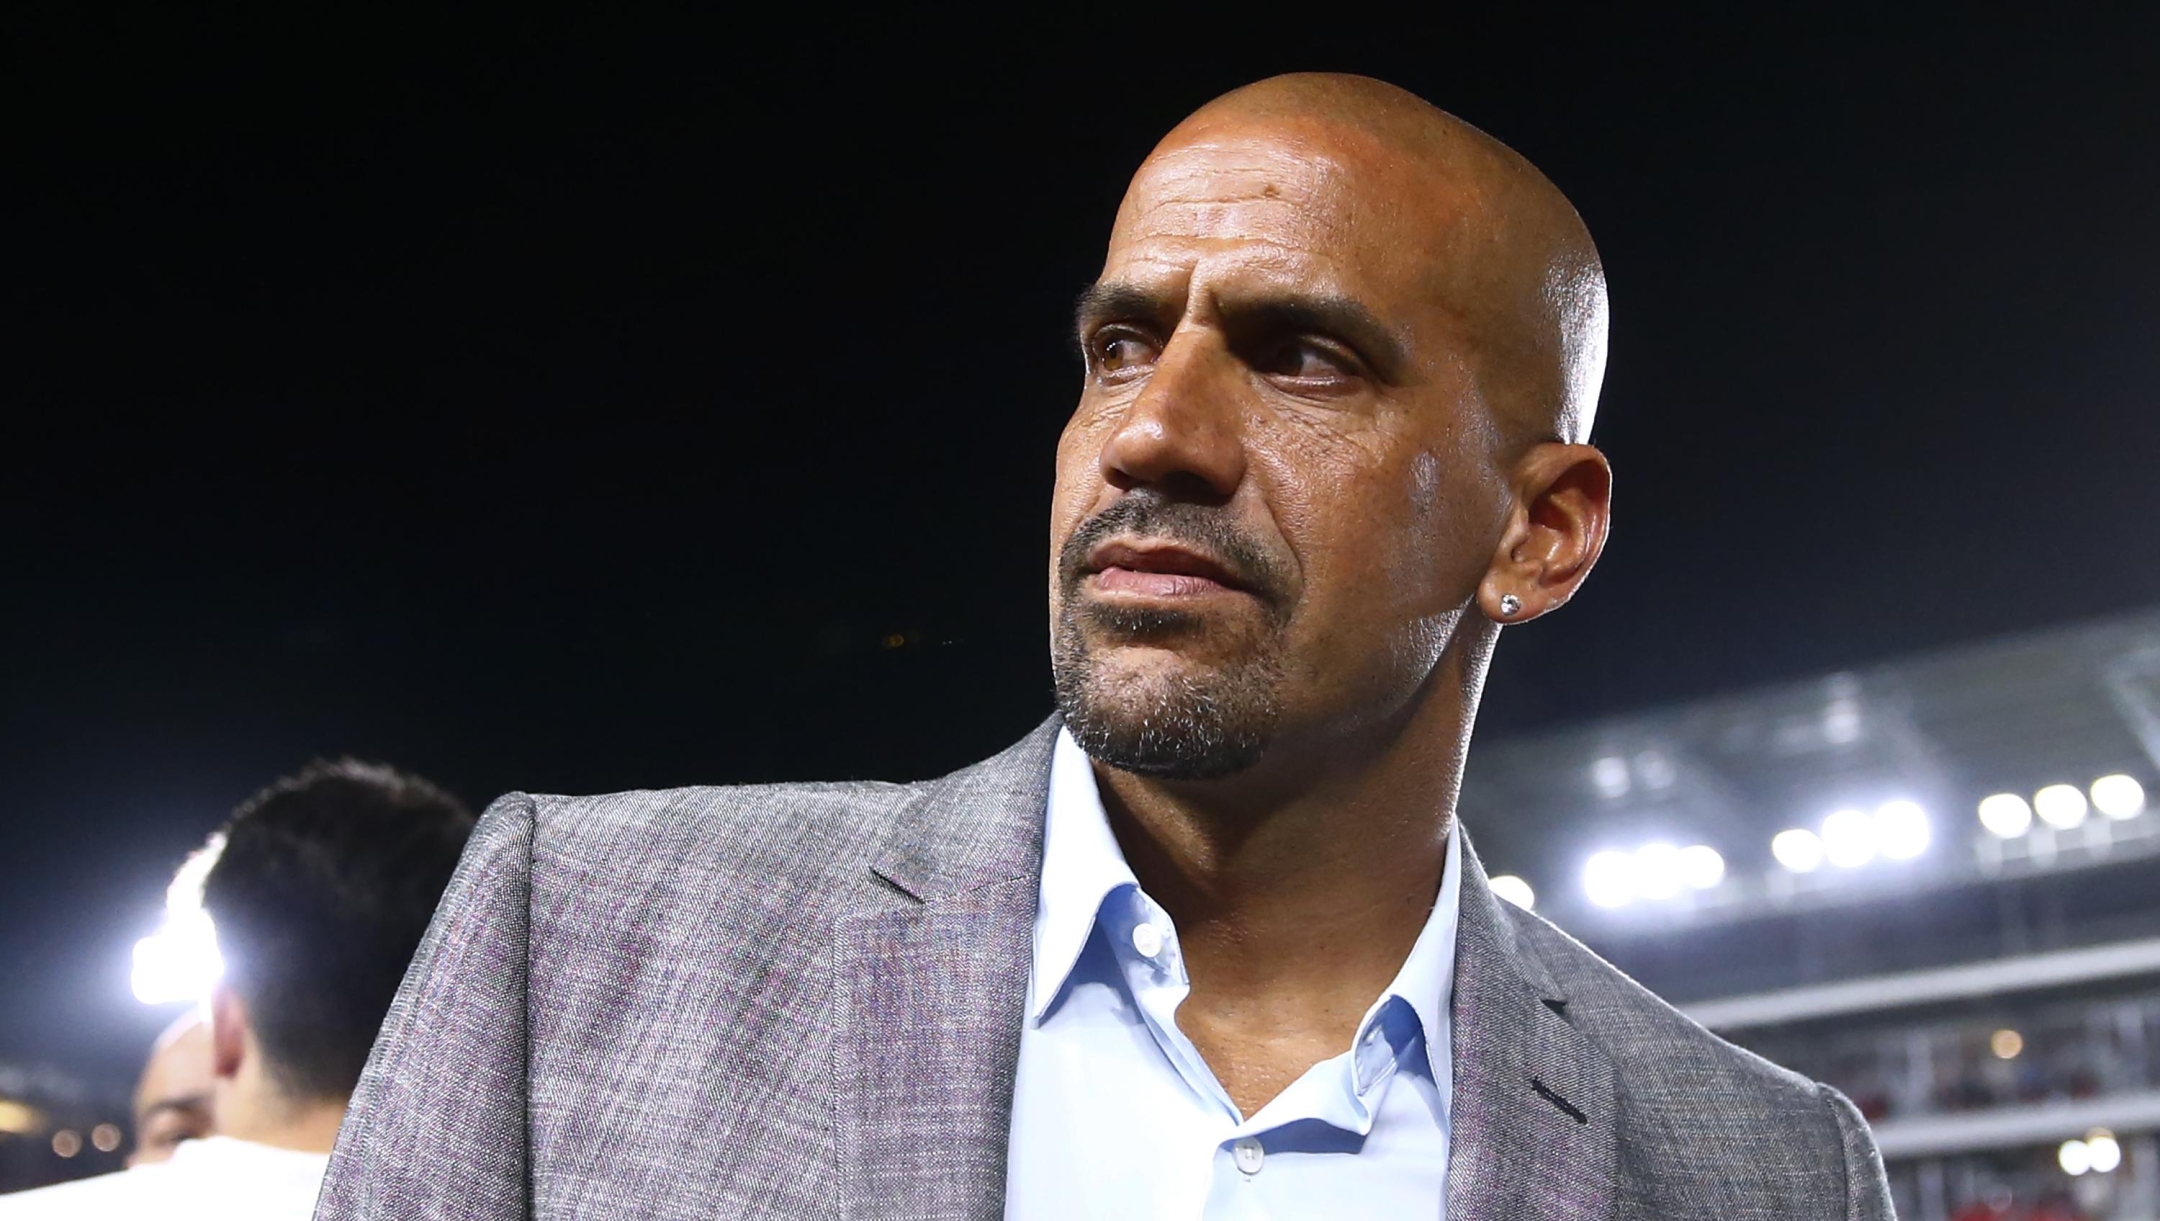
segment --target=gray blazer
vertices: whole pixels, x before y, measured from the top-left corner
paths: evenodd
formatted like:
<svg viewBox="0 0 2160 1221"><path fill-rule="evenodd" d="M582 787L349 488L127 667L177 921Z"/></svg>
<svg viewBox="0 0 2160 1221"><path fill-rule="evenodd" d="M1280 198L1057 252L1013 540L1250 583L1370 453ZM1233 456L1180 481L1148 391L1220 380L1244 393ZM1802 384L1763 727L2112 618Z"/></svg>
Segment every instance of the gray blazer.
<svg viewBox="0 0 2160 1221"><path fill-rule="evenodd" d="M487 811L389 1016L343 1127L316 1218L502 1220L529 1218L998 1218L1003 1210L1005 1152L1036 901L1054 719L1005 753L936 781L684 789L582 798L507 796ZM1716 1039L1540 918L1496 901L1466 840L1454 1008L1454 1108L1447 1200L1451 1220L1891 1218L1882 1166L1859 1115L1844 1097Z"/></svg>

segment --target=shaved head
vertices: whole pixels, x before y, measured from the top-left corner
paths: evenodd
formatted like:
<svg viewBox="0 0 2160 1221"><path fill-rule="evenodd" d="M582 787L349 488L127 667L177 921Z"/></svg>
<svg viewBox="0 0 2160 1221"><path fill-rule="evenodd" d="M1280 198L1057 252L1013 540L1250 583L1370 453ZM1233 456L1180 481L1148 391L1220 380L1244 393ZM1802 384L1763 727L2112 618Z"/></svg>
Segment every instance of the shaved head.
<svg viewBox="0 0 2160 1221"><path fill-rule="evenodd" d="M1329 165L1335 187L1362 200L1364 224L1376 230L1423 233L1424 246L1407 253L1421 261L1430 294L1457 322L1475 381L1505 438L1518 444L1544 440L1583 442L1589 435L1606 361L1608 303L1602 264L1585 224L1563 194L1527 160L1481 130L1396 86L1371 78L1345 74L1305 73L1274 77L1230 92L1205 105L1165 136L1148 164L1181 150L1273 131Z"/></svg>

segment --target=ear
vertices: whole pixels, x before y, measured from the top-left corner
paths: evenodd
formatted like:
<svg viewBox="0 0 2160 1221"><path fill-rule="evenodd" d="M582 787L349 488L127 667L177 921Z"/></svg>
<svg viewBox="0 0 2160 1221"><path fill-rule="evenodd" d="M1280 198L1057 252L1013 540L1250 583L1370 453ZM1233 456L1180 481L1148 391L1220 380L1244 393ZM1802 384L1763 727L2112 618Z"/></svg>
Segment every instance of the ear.
<svg viewBox="0 0 2160 1221"><path fill-rule="evenodd" d="M1515 503L1490 567L1477 592L1478 607L1495 622L1520 624L1566 604L1586 577L1604 548L1609 526L1611 471L1605 456L1592 446L1547 442L1533 446L1520 460L1514 473ZM1517 603L1511 611L1506 600L1511 594Z"/></svg>
<svg viewBox="0 0 2160 1221"><path fill-rule="evenodd" d="M215 1077L227 1081L237 1076L245 1062L249 1030L246 1006L239 996L228 986L220 985L213 990L210 1002L212 1068Z"/></svg>

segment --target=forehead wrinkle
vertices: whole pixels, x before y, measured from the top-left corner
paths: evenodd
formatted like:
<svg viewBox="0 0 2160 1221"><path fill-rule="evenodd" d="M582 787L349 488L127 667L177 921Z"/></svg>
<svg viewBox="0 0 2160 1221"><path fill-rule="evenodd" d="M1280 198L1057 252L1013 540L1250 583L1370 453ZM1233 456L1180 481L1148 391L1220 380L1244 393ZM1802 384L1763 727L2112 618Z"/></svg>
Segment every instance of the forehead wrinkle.
<svg viewBox="0 0 2160 1221"><path fill-rule="evenodd" d="M1241 132L1227 139L1195 139L1190 136L1158 146L1136 175L1136 181L1150 176L1169 182L1234 175L1281 178L1311 186L1326 186L1326 181L1343 177L1347 168L1343 162L1307 141L1292 140L1279 130L1270 134L1275 138L1255 140L1251 132Z"/></svg>
<svg viewBox="0 0 2160 1221"><path fill-rule="evenodd" d="M1243 140L1233 144L1201 142L1158 151L1136 173L1113 228L1117 232L1163 225L1188 229L1193 221L1163 220L1163 216L1200 215L1215 224L1236 212L1241 223L1284 224L1307 227L1324 218L1323 229L1339 227L1344 209L1356 192L1344 190L1345 168L1330 158L1287 154L1263 142ZM1237 212L1248 208L1258 210L1258 215Z"/></svg>
<svg viewBox="0 0 2160 1221"><path fill-rule="evenodd" d="M1298 245L1247 236L1218 236L1206 234L1165 234L1138 241L1121 257L1113 257L1105 266L1157 265L1170 269L1196 269L1203 263L1211 266L1228 263L1294 271L1308 264L1322 265L1336 275L1343 263L1336 257Z"/></svg>
<svg viewBox="0 0 2160 1221"><path fill-rule="evenodd" d="M1123 282L1179 304L1181 313L1190 313L1195 290L1213 307L1224 298L1335 297L1357 300L1379 314L1367 295L1355 289L1338 261L1306 250L1269 243L1219 241L1193 242L1211 249L1135 253L1129 258L1106 265L1101 282ZM1407 334L1401 322L1390 321L1390 328Z"/></svg>
<svg viewBox="0 0 2160 1221"><path fill-rule="evenodd" d="M1113 246L1167 239L1226 242L1312 249L1316 254L1327 247L1354 244L1357 227L1347 217L1325 213L1283 199L1240 199L1227 202L1179 199L1161 202L1119 226Z"/></svg>

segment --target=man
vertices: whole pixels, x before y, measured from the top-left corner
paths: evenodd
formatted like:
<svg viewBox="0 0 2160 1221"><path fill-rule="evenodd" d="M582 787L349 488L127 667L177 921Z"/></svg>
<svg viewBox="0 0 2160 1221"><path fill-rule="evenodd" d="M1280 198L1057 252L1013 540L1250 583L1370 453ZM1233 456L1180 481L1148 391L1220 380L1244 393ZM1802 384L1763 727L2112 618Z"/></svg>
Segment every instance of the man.
<svg viewBox="0 0 2160 1221"><path fill-rule="evenodd" d="M210 1000L206 1051L213 1135L179 1144L163 1162L0 1199L0 1221L163 1218L229 1221L293 1221L310 1216L345 1107L385 1012L474 824L463 803L425 781L379 765L319 762L251 797L209 843L217 859L204 878L202 904L214 924L226 973Z"/></svg>
<svg viewBox="0 0 2160 1221"><path fill-rule="evenodd" d="M1605 291L1596 251L1570 205L1533 168L1495 141L1396 88L1361 78L1295 75L1213 101L1167 136L1134 177L1077 320L1085 383L1059 447L1050 537L1050 636L1060 715L1004 754L935 782L683 790L582 799L509 796L492 808L387 1023L326 1185L320 1218L1065 1217L1888 1218L1881 1164L1849 1102L1714 1039L1540 919L1497 903L1452 811L1479 693L1499 629L1562 606L1586 577L1606 537L1610 474L1586 442L1604 361Z"/></svg>
<svg viewBox="0 0 2160 1221"><path fill-rule="evenodd" d="M211 1070L211 1025L201 1012L191 1012L174 1022L157 1040L138 1085L133 1104L134 1147L125 1161L129 1168L168 1161L180 1142L206 1137L213 1132L211 1101L215 1080Z"/></svg>

